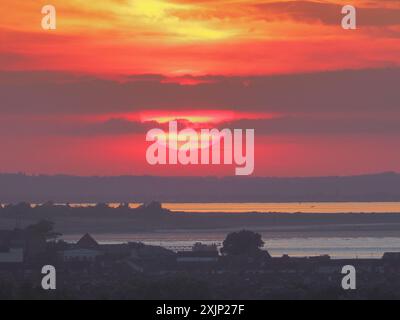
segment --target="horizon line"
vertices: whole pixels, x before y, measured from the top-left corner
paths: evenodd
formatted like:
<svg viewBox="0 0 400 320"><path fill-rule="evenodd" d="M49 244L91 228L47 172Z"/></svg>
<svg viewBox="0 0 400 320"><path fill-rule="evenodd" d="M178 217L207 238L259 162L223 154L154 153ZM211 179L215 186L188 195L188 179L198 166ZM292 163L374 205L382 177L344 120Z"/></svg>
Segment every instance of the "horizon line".
<svg viewBox="0 0 400 320"><path fill-rule="evenodd" d="M134 177L164 178L188 179L186 178L210 178L221 179L230 178L243 179L260 178L283 179L296 179L319 178L338 178L355 177L368 176L391 175L400 175L400 173L393 170L388 170L390 171L385 171L370 173L353 174L345 175L331 175L309 176L259 176L255 175L249 176L236 176L232 175L220 176L215 175L205 176L167 176L161 175L139 174L104 175L82 175L61 173L53 174L30 173L20 172L14 172L10 173L4 172L0 172L0 177L6 175L22 176L31 177L60 177L83 178L105 178Z"/></svg>

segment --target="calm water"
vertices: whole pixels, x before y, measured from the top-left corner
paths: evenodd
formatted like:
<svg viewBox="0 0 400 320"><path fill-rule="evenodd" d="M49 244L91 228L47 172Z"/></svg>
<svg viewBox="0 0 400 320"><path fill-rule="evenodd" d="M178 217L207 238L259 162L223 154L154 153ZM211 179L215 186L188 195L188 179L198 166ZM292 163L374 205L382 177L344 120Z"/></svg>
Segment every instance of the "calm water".
<svg viewBox="0 0 400 320"><path fill-rule="evenodd" d="M262 236L266 243L266 247L273 256L279 256L286 254L293 256L312 256L328 254L333 258L381 258L384 252L395 251L400 252L400 238L388 237L383 238L367 237L344 238L340 237L306 238L272 238L267 233ZM238 213L249 212L314 213L400 213L400 202L304 202L300 203L164 203L164 207L174 211L206 213L211 212L225 212ZM118 243L132 241L140 241L147 244L160 245L173 250L189 250L195 242L214 243L220 245L226 236L226 232L199 232L189 233L185 231L178 231L174 232L165 232L130 234L99 234L94 236L99 242L108 243ZM66 240L78 240L79 236L70 235L65 237ZM140 204L133 203L129 205L134 208ZM78 204L77 206L86 206L91 204ZM116 207L120 204L110 204L110 206Z"/></svg>
<svg viewBox="0 0 400 320"><path fill-rule="evenodd" d="M300 212L307 213L377 213L400 212L400 202L373 202L369 203L361 202L304 202L302 203L174 203L166 203L165 207L174 211L197 212L233 212L237 213L250 212L271 212L294 213Z"/></svg>
<svg viewBox="0 0 400 320"><path fill-rule="evenodd" d="M299 203L163 203L164 207L174 211L193 212L203 213L212 212L228 212L233 213L256 212L271 212L292 213L296 213L300 212L305 213L400 213L400 202L301 202ZM94 204L70 204L75 207L90 206L94 206ZM135 208L141 204L131 202L130 207ZM119 203L111 203L110 207L116 207L120 205Z"/></svg>
<svg viewBox="0 0 400 320"><path fill-rule="evenodd" d="M370 237L348 238L341 237L301 238L268 238L268 234L263 234L263 239L266 247L272 256L282 256L284 253L294 257L309 256L314 256L328 254L333 258L381 258L384 252L400 252L400 238L388 237L376 238ZM190 250L192 246L195 242L200 242L208 244L216 243L220 247L226 235L226 232L199 232L189 233L184 231L178 232L162 232L150 233L128 234L93 234L94 238L101 243L122 243L132 241L138 241L152 245L159 245L175 251ZM68 235L63 238L68 241L75 241L79 239L81 235Z"/></svg>
<svg viewBox="0 0 400 320"><path fill-rule="evenodd" d="M301 238L272 238L267 234L263 234L263 238L266 243L266 247L273 256L279 256L286 254L293 256L313 256L327 254L334 258L380 258L384 252L395 251L400 252L400 238L388 237L377 238L373 237L367 237L345 238L341 237ZM210 212L228 212L232 213L255 212L308 213L400 213L400 202L303 202L299 203L163 203L164 207L174 211L205 213ZM140 241L147 244L160 245L173 250L189 250L195 242L212 243L221 244L226 235L226 231L222 232L199 232L189 233L185 231L177 231L173 232L164 232L129 234L94 234L95 239L102 243L118 243L132 241ZM68 241L77 241L81 235L65 235L64 239ZM96 204L70 204L76 207L94 206ZM141 204L131 202L130 207L135 208ZM111 203L110 207L118 207L119 203Z"/></svg>

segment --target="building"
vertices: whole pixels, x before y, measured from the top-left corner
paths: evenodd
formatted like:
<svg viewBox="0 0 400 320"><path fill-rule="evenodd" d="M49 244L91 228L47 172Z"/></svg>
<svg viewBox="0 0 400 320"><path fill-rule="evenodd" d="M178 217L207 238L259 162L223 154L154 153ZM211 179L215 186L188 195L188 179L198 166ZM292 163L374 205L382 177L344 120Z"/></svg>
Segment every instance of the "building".
<svg viewBox="0 0 400 320"><path fill-rule="evenodd" d="M383 260L388 261L400 261L400 252L385 252L382 258Z"/></svg>
<svg viewBox="0 0 400 320"><path fill-rule="evenodd" d="M104 253L101 249L101 246L97 242L90 234L86 233L76 244L67 249L60 252L60 256L62 261L67 262L94 262L99 257L104 255Z"/></svg>
<svg viewBox="0 0 400 320"><path fill-rule="evenodd" d="M96 261L97 258L104 255L104 253L98 250L77 248L75 249L71 249L65 250L61 252L61 258L63 262L92 262Z"/></svg>
<svg viewBox="0 0 400 320"><path fill-rule="evenodd" d="M18 264L23 263L24 259L24 250L21 248L8 248L2 247L4 248L0 248L0 265L3 264Z"/></svg>
<svg viewBox="0 0 400 320"><path fill-rule="evenodd" d="M130 255L127 261L131 262L130 268L150 272L158 272L166 270L169 270L175 266L176 262L176 256L175 252L159 246L146 245L142 243L129 243Z"/></svg>
<svg viewBox="0 0 400 320"><path fill-rule="evenodd" d="M179 263L214 263L218 262L219 258L219 254L218 249L216 244L209 245L198 242L193 245L192 251L182 251L177 253L177 257L176 261Z"/></svg>
<svg viewBox="0 0 400 320"><path fill-rule="evenodd" d="M216 244L213 244L209 245L198 242L194 244L192 248L192 251L197 252L218 252L218 249Z"/></svg>
<svg viewBox="0 0 400 320"><path fill-rule="evenodd" d="M183 252L178 252L177 255L176 261L179 263L214 263L218 262L219 258L219 256L218 251L181 251Z"/></svg>
<svg viewBox="0 0 400 320"><path fill-rule="evenodd" d="M100 246L99 245L97 242L90 234L86 233L76 244L76 247L81 249L85 249L98 250Z"/></svg>

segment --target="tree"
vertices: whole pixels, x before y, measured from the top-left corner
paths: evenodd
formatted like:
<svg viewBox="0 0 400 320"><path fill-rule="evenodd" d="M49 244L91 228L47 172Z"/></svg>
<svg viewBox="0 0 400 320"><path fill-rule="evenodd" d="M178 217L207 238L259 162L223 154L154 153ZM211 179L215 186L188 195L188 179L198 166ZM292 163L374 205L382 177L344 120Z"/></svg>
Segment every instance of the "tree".
<svg viewBox="0 0 400 320"><path fill-rule="evenodd" d="M243 231L229 233L223 243L223 246L221 250L221 254L232 255L236 255L251 254L259 251L265 245L260 234L251 231L245 230L241 230Z"/></svg>
<svg viewBox="0 0 400 320"><path fill-rule="evenodd" d="M47 240L55 239L61 235L60 233L54 232L54 223L50 221L46 220L42 220L37 223L26 227L25 231L29 234L43 237Z"/></svg>

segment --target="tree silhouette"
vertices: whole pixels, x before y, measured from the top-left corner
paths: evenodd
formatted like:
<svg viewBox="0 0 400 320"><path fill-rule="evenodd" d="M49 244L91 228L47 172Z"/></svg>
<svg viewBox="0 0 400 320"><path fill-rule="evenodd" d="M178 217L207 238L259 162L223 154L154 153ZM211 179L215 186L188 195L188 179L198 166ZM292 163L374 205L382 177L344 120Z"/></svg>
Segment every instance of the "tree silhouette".
<svg viewBox="0 0 400 320"><path fill-rule="evenodd" d="M35 224L33 224L28 226L25 230L28 234L41 236L48 240L54 239L58 238L61 234L56 232L54 232L54 223L50 221L46 220L42 220Z"/></svg>
<svg viewBox="0 0 400 320"><path fill-rule="evenodd" d="M245 230L237 232L229 233L223 243L223 246L220 253L227 255L236 255L251 254L259 251L263 247L264 243L260 234L251 231Z"/></svg>

